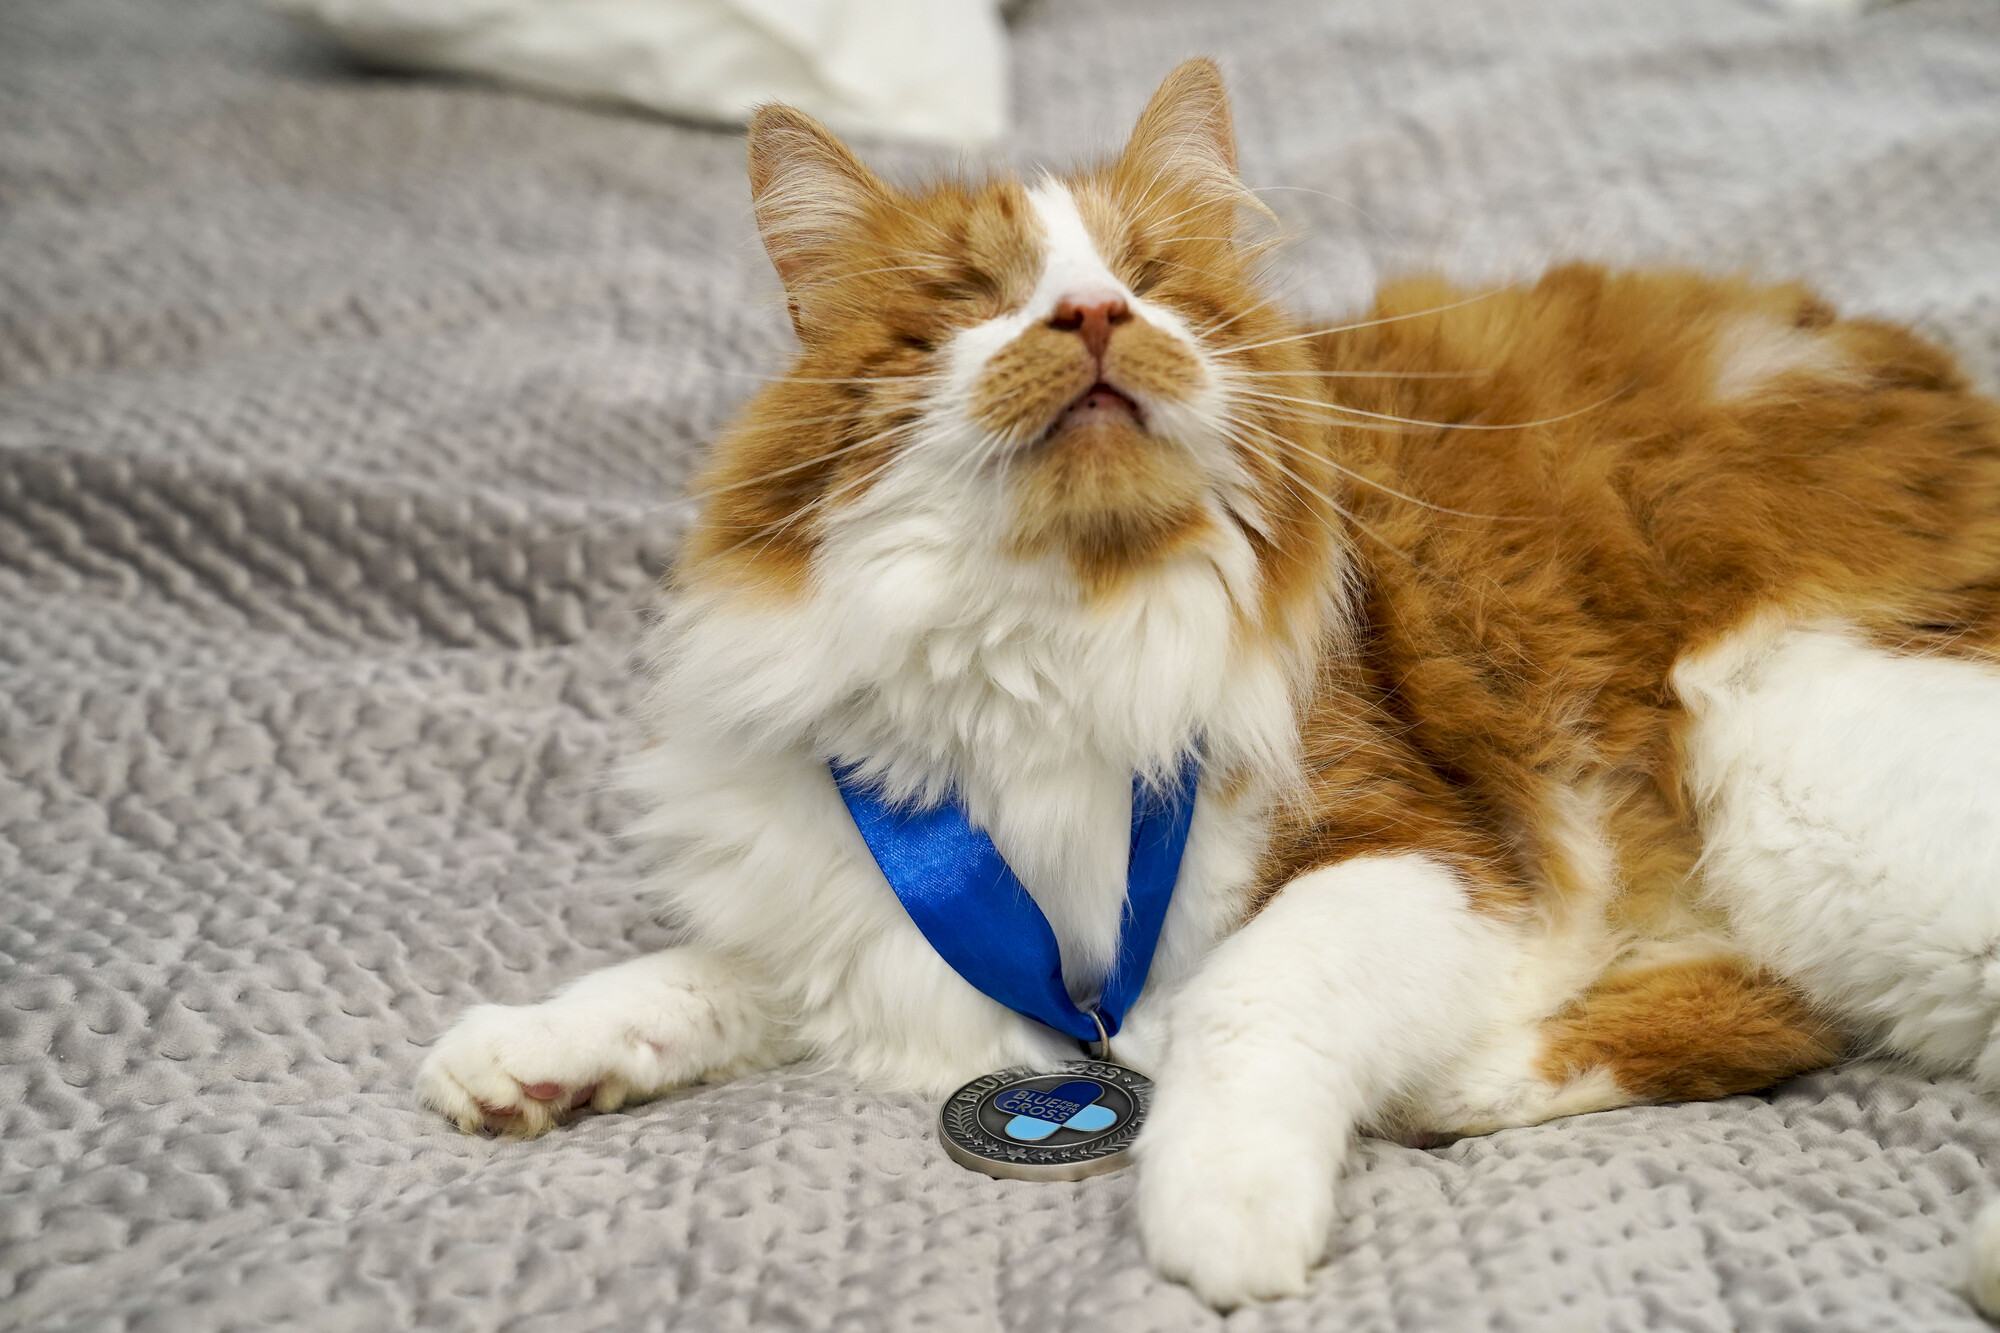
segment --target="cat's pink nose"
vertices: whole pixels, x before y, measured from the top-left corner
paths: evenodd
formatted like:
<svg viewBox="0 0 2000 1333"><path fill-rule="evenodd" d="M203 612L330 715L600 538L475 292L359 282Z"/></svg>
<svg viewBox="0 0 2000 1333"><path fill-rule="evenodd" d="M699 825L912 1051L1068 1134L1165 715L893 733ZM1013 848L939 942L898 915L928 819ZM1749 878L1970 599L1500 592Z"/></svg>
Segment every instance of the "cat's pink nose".
<svg viewBox="0 0 2000 1333"><path fill-rule="evenodd" d="M1077 332L1095 359L1102 363L1113 329L1131 319L1130 311L1121 297L1080 301L1061 300L1048 324L1054 329Z"/></svg>

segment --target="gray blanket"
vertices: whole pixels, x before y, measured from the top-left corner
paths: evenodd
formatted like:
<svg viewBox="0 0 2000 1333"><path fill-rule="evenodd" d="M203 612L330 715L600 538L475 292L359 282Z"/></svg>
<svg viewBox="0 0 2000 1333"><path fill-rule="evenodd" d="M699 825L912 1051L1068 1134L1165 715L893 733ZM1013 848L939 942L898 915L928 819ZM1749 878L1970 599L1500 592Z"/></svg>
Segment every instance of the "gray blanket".
<svg viewBox="0 0 2000 1333"><path fill-rule="evenodd" d="M0 13L0 1325L65 1329L357 1328L1198 1330L1219 1318L1142 1265L1122 1177L1064 1186L993 1182L951 1165L933 1141L931 1106L795 1070L692 1091L524 1144L463 1136L412 1102L421 1050L469 1002L534 1000L562 980L659 943L600 783L636 691L628 659L649 590L686 519L678 497L691 459L787 344L781 309L748 220L740 138L464 85L359 74L239 0L15 0ZM1301 309L1350 310L1382 274L1432 264L1469 278L1528 273L1562 255L1807 275L1847 306L1914 321L1955 346L1989 387L2000 377L2000 4L1915 0L1844 25L1728 0L1041 1L1018 18L1015 158L1066 161L1114 143L1160 74L1188 53L1217 53L1236 86L1246 176L1300 234L1279 276ZM1861 1066L1721 1103L1607 1113L1425 1151L1364 1143L1312 1296L1232 1315L1236 1330L1973 1329L1950 1249L2000 1163L2000 1112L1962 1085ZM905 173L927 161L884 147L875 159Z"/></svg>

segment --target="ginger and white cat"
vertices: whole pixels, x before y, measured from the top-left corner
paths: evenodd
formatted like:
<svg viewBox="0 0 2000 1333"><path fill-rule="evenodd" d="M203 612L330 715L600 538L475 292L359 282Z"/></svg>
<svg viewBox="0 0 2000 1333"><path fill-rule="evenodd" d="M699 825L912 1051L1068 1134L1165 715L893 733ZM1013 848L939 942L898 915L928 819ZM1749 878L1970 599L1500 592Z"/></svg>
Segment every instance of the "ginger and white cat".
<svg viewBox="0 0 2000 1333"><path fill-rule="evenodd" d="M1198 746L1204 768L1186 859L1148 984L1114 1050L1160 1084L1141 1144L1136 1223L1152 1263L1220 1306L1301 1291L1326 1241L1353 1132L1472 1133L1637 1102L1727 1096L1836 1060L1845 1044L2000 1081L2000 419L1936 350L1893 326L1839 319L1803 291L1681 275L1559 269L1532 287L1469 293L1424 280L1392 286L1368 318L1330 331L1304 328L1260 293L1226 100L1214 66L1193 60L1166 79L1115 163L1071 175L891 189L807 116L768 108L749 135L755 212L802 345L792 369L749 402L697 485L702 507L651 641L650 745L629 766L660 899L687 942L588 976L541 1005L475 1008L437 1044L419 1076L423 1099L465 1127L529 1133L691 1082L814 1056L876 1083L940 1094L985 1071L1072 1058L1073 1043L985 998L939 959L881 877L828 772L839 761L912 803L960 797L1053 924L1073 993L1087 998L1111 962L1122 913L1132 777L1166 778Z"/></svg>

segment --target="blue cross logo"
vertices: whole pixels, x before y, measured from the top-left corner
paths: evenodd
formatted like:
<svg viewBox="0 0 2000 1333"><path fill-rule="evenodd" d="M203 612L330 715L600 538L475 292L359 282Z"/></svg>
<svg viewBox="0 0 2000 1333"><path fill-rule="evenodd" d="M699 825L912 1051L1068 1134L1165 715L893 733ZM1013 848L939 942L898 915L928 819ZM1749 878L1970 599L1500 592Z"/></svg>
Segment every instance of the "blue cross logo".
<svg viewBox="0 0 2000 1333"><path fill-rule="evenodd" d="M1012 1089L993 1102L995 1108L1012 1116L1004 1131L1009 1138L1024 1142L1040 1141L1062 1128L1092 1133L1108 1129L1117 1122L1117 1115L1107 1107L1095 1104L1105 1091L1101 1084L1089 1080L1072 1080L1046 1092L1023 1088Z"/></svg>

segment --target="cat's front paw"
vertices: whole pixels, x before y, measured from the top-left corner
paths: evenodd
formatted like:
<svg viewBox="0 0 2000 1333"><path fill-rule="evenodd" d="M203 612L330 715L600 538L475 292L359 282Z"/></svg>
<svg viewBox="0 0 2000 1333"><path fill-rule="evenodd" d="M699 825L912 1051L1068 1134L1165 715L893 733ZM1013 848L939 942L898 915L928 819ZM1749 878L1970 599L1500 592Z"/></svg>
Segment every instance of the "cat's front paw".
<svg viewBox="0 0 2000 1333"><path fill-rule="evenodd" d="M469 1132L487 1131L529 1138L552 1129L579 1110L611 1111L624 1104L629 1085L612 1067L612 1062L567 1027L548 1005L513 1006L485 1005L470 1009L438 1042L421 1066L417 1081L419 1099Z"/></svg>
<svg viewBox="0 0 2000 1333"><path fill-rule="evenodd" d="M1265 1134L1222 1120L1205 1130L1199 1124L1150 1125L1141 1152L1136 1214L1147 1259L1164 1276L1186 1284L1207 1303L1225 1311L1255 1301L1303 1295L1311 1269L1322 1259L1332 1222L1335 1167L1324 1148L1290 1140L1288 1133Z"/></svg>

